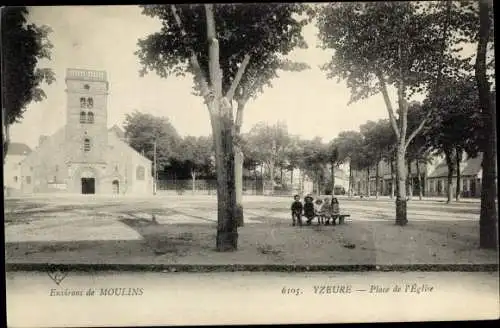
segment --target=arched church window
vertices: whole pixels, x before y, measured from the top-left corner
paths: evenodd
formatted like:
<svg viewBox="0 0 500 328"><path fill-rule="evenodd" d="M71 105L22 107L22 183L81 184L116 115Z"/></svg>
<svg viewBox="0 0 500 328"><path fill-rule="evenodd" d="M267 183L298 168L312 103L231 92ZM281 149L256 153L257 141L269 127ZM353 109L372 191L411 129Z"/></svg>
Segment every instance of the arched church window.
<svg viewBox="0 0 500 328"><path fill-rule="evenodd" d="M81 111L80 114L80 123L86 123L87 119L86 121L86 113L83 111Z"/></svg>
<svg viewBox="0 0 500 328"><path fill-rule="evenodd" d="M85 98L83 97L81 97L80 100L80 108L85 108L87 107L87 103Z"/></svg>
<svg viewBox="0 0 500 328"><path fill-rule="evenodd" d="M84 151L86 152L90 151L90 140L89 138L85 138L84 141Z"/></svg>
<svg viewBox="0 0 500 328"><path fill-rule="evenodd" d="M143 166L138 166L136 170L136 179L139 180L144 180L145 178L145 170Z"/></svg>
<svg viewBox="0 0 500 328"><path fill-rule="evenodd" d="M93 108L93 98L89 97L88 99L87 97L87 108Z"/></svg>
<svg viewBox="0 0 500 328"><path fill-rule="evenodd" d="M87 117L87 121L89 124L93 124L94 122L94 116L93 112L88 112Z"/></svg>

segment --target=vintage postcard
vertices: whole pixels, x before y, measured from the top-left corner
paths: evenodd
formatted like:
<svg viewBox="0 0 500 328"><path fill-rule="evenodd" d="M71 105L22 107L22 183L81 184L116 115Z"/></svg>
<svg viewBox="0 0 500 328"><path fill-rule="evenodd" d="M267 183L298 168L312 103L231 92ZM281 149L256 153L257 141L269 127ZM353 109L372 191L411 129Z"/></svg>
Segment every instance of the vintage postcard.
<svg viewBox="0 0 500 328"><path fill-rule="evenodd" d="M498 214L495 63L493 37L492 1L479 1L210 4L2 7L2 128L7 322L9 327L62 327L439 321L498 319L500 309L498 273Z"/></svg>

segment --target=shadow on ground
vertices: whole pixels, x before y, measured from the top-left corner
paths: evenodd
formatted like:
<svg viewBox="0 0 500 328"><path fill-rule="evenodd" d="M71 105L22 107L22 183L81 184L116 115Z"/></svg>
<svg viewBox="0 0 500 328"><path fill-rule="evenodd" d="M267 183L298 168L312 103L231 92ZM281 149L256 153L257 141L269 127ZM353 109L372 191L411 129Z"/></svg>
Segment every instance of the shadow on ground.
<svg viewBox="0 0 500 328"><path fill-rule="evenodd" d="M346 224L333 226L316 225L297 227L292 227L290 222L271 217L252 218L255 223L249 223L239 229L238 252L220 253L215 250L216 223L202 215L190 215L174 209L151 211L145 206L139 209L122 211L127 217L118 213L108 220L120 222L140 235L141 239L123 240L87 240L64 242L53 241L45 242L6 242L6 263L94 264L175 264L198 265L374 265L448 264L497 264L498 255L496 251L478 249L479 225L472 221L412 221L405 227L396 226L389 217L382 217L388 221L350 221ZM155 220L142 217L144 213L167 215L177 213L199 219L200 223L163 224ZM80 235L85 236L85 230Z"/></svg>

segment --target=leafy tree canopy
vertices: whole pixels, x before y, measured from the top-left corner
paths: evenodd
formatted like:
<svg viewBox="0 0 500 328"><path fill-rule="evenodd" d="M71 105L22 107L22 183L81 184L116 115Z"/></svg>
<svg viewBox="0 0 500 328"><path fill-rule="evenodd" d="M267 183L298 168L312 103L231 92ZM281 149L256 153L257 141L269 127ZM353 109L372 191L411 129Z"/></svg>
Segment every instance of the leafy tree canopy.
<svg viewBox="0 0 500 328"><path fill-rule="evenodd" d="M296 47L308 47L300 31L311 19L305 14L309 7L303 4L261 4L219 4L214 6L219 46L220 64L223 75L222 87L224 94L228 91L245 56L250 55L251 59L240 82L240 91L236 93L237 97L251 97L275 76L277 69L296 70L305 69L307 65L289 61L280 56L287 54ZM162 30L139 40L137 54L143 67L141 75L153 70L163 78L173 74L182 76L187 72L194 73L189 63L192 48L196 55L205 78L209 80L209 64L205 9L203 5L175 5L187 35L182 36L181 30L177 26L170 6L160 5L144 5L142 14L159 19L162 23Z"/></svg>
<svg viewBox="0 0 500 328"><path fill-rule="evenodd" d="M322 67L330 78L336 77L346 81L351 91L351 103L380 92L383 83L396 85L401 78L405 98L415 92L427 92L434 86L440 61L453 62L458 60L450 49L444 53L444 59L441 52L443 39L442 23L446 18L443 2L424 3L420 2L356 2L352 3L335 3L326 5L318 16L319 37L323 48L333 49L335 53L333 59ZM458 67L458 63L449 67Z"/></svg>
<svg viewBox="0 0 500 328"><path fill-rule="evenodd" d="M47 37L52 30L47 26L38 26L27 22L28 11L26 7L10 7L2 9L2 105L6 112L6 123L11 124L22 118L27 106L30 102L43 100L46 96L41 86L45 82L50 84L56 79L52 69L37 67L38 62L43 59L51 59L51 50L53 46Z"/></svg>
<svg viewBox="0 0 500 328"><path fill-rule="evenodd" d="M158 169L162 171L172 158L178 158L179 148L181 144L181 138L177 131L167 118L163 117L156 117L152 115L136 111L126 115L124 126L126 138L132 148L141 153L144 152L145 156L153 161L154 151L154 143L156 140L157 150L157 157Z"/></svg>

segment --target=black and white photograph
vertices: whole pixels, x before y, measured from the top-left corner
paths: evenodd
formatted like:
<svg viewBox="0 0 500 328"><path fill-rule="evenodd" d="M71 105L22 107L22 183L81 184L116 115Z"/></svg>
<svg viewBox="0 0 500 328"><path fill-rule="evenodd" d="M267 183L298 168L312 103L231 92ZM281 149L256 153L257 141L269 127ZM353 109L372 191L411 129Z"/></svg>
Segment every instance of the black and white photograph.
<svg viewBox="0 0 500 328"><path fill-rule="evenodd" d="M6 6L1 8L1 80L6 309L8 327L73 327L351 323L481 320L499 320L500 314L498 267L498 190L493 0L421 1L160 4L110 5Z"/></svg>

